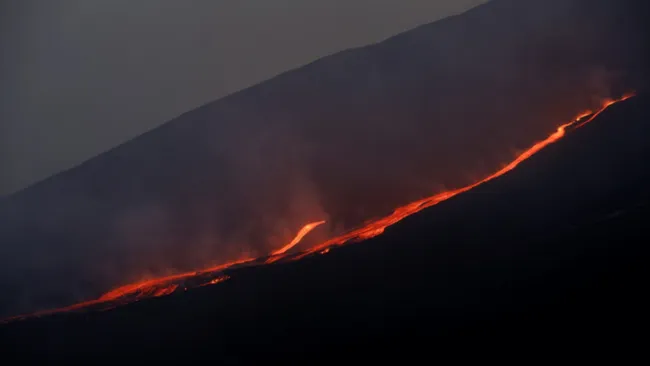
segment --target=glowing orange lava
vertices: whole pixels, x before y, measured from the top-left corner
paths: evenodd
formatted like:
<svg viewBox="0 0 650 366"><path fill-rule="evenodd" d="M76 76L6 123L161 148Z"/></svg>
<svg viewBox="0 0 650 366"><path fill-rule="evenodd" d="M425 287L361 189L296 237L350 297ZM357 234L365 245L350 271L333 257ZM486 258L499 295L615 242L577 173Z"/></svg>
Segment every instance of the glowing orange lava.
<svg viewBox="0 0 650 366"><path fill-rule="evenodd" d="M570 122L560 125L554 133L530 147L501 169L481 180L464 187L443 192L408 204L398 208L390 215L370 222L362 227L337 237L333 238L302 253L290 260L297 260L332 247L350 242L356 242L368 239L382 234L386 228L419 211L437 204L510 172L522 162L549 145L564 137L567 127L579 128L592 121L613 104L626 100L634 96L634 93L629 93L618 99L606 99L597 111L588 111L581 113Z"/></svg>
<svg viewBox="0 0 650 366"><path fill-rule="evenodd" d="M225 281L229 279L231 277L227 275L225 275L217 277L206 283L199 286L205 286L217 284Z"/></svg>
<svg viewBox="0 0 650 366"><path fill-rule="evenodd" d="M386 228L417 212L437 204L510 172L522 162L544 148L565 136L567 128L579 128L592 121L611 105L631 98L635 94L626 94L621 98L604 101L600 109L596 111L588 111L580 114L573 120L558 127L556 131L543 140L534 144L501 169L481 180L467 186L439 193L434 195L408 204L398 208L391 214L385 217L370 221L363 226L340 236L331 239L297 255L292 256L286 253L294 247L312 230L326 221L321 221L310 223L304 226L292 241L272 254L262 263L272 263L283 259L292 261L300 259L313 254L324 254L329 252L332 247L352 242L357 242L377 236L383 233ZM256 265L253 259L244 259L238 261L227 263L197 272L190 272L159 278L147 280L137 283L126 285L107 292L98 299L76 304L62 309L42 311L29 315L10 318L4 321L20 319L32 316L39 316L97 306L101 305L106 309L145 298L164 296L174 293L178 289L180 284L184 284L183 289L219 283L231 278L226 275L214 277L215 274L238 265ZM191 279L195 284L189 284L184 282ZM202 280L203 275L211 275Z"/></svg>
<svg viewBox="0 0 650 366"><path fill-rule="evenodd" d="M306 235L315 228L320 225L324 224L327 221L319 221L317 222L309 223L303 227L292 241L280 249L272 253L272 255L277 255L282 254L286 252L298 244L304 237Z"/></svg>
<svg viewBox="0 0 650 366"><path fill-rule="evenodd" d="M66 307L55 309L45 310L25 315L20 315L0 320L0 324L15 320L19 320L31 317L37 317L89 308L95 308L103 310L109 309L121 305L148 298L166 296L175 292L185 280L194 279L205 274L207 275L220 272L235 266L248 264L255 259L243 259L222 264L200 271L194 271L163 277L147 280L119 287L104 294L97 299L82 302ZM231 277L224 275L204 281L197 280L195 286L185 286L182 288L186 291L188 287L196 287L223 282Z"/></svg>
<svg viewBox="0 0 650 366"><path fill-rule="evenodd" d="M608 99L604 100L601 108L597 111L588 119L576 125L575 128L579 128L595 119L597 117L605 110L612 105L616 103L624 101L635 96L635 93L626 93L621 98L617 99ZM589 113L581 118L578 118L579 120L589 115L590 113Z"/></svg>

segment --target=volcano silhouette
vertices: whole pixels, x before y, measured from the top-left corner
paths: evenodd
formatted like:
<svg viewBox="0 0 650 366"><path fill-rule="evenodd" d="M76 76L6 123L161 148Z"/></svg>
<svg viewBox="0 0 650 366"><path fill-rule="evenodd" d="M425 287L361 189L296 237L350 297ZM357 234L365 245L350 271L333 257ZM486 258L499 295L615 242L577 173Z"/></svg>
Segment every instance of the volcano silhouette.
<svg viewBox="0 0 650 366"><path fill-rule="evenodd" d="M647 308L643 287L649 237L643 225L650 217L650 169L646 163L650 157L650 98L643 94L609 108L589 124L528 159L512 172L414 215L388 228L383 235L355 244L332 249L329 253L292 262L231 270L228 282L127 305L103 312L65 313L6 324L0 330L6 349L39 356L86 357L84 352L139 352L144 356L162 349L195 356L258 363L280 354L312 357L373 353L376 347L418 343L423 336L441 346L453 342L512 340L535 337L571 340L579 336L581 341L635 339L631 331Z"/></svg>
<svg viewBox="0 0 650 366"><path fill-rule="evenodd" d="M609 339L630 333L621 326L634 323L644 307L642 274L647 258L642 245L648 238L642 227L648 216L649 145L646 52L639 11L634 2L496 0L459 16L418 28L375 45L334 55L188 113L120 147L4 200L0 206L0 241L13 244L2 248L2 312L7 315L72 303L72 293L94 297L148 270L201 268L203 258L226 258L234 243L260 243L255 249L267 254L289 240L268 241L268 233L278 226L296 229L307 222L325 219L344 228L431 193L432 185L461 186L498 168L516 150L527 146L589 106L595 98L635 89L637 96L613 106L590 123L545 148L511 172L410 217L388 229L378 237L295 262L233 269L225 282L98 312L66 313L5 324L0 329L3 347L23 354L74 357L83 352L120 352L133 349L148 355L162 349L223 360L258 362L276 354L335 355L394 348L397 343L432 338L440 347L445 342L540 336ZM206 248L199 244L212 226L225 247Z"/></svg>

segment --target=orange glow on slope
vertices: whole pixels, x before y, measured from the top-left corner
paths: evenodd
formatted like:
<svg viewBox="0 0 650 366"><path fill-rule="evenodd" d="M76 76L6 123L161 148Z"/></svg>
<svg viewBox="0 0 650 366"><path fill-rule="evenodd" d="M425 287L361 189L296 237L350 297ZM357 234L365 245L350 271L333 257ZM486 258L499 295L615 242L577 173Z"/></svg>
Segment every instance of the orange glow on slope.
<svg viewBox="0 0 650 366"><path fill-rule="evenodd" d="M229 279L231 277L227 275L223 275L216 278L215 278L207 283L200 285L201 286L205 286L212 285L223 282Z"/></svg>
<svg viewBox="0 0 650 366"><path fill-rule="evenodd" d="M617 99L606 99L603 103L602 107L596 112L588 119L583 122L582 122L575 126L575 128L579 128L595 119L597 117L605 110L610 106L616 103L624 101L631 98L635 96L635 94L633 93L626 93L628 94L624 94L621 98ZM577 119L581 119L583 118L579 118ZM582 116L585 117L587 116Z"/></svg>
<svg viewBox="0 0 650 366"><path fill-rule="evenodd" d="M132 302L148 298L165 296L174 293L186 279L195 279L202 275L206 275L221 271L239 265L244 265L253 261L255 259L244 259L219 265L200 271L195 271L147 280L119 287L104 294L97 299L82 302L66 307L41 311L30 314L11 317L0 321L0 324L15 320L19 320L31 317L37 317L78 310L91 307L96 307L104 310ZM206 282L199 281L195 287L221 282L230 278L229 276L221 276L217 278L212 278Z"/></svg>
<svg viewBox="0 0 650 366"><path fill-rule="evenodd" d="M227 263L203 270L199 272L193 271L170 276L162 277L123 286L110 291L101 296L97 301L105 302L118 300L128 296L132 296L136 299L151 297L155 297L167 295L173 293L178 287L178 282L207 273L218 272L238 264L244 264L253 260L251 258Z"/></svg>
<svg viewBox="0 0 650 366"><path fill-rule="evenodd" d="M320 225L324 224L327 221L321 221L310 223L304 226L303 227L292 241L280 249L272 253L273 256L282 254L286 252L298 244L304 237L306 235L315 228Z"/></svg>
<svg viewBox="0 0 650 366"><path fill-rule="evenodd" d="M398 208L390 215L370 222L362 227L331 239L291 259L297 260L328 248L350 242L357 242L377 236L383 233L386 228L415 213L444 201L503 175L511 171L521 163L547 146L561 139L566 133L568 127L579 128L592 121L610 106L633 97L635 94L629 93L618 99L609 99L604 101L600 109L596 111L588 111L580 114L570 122L560 125L556 131L543 140L536 143L518 156L508 164L496 172L481 180L464 187L443 192L408 204ZM583 121L586 117L590 117Z"/></svg>
<svg viewBox="0 0 650 366"><path fill-rule="evenodd" d="M184 273L179 275L159 278L138 283L126 285L107 292L98 299L100 301L109 301L116 300L128 295L135 295L137 299L141 295L153 294L161 292L166 292L170 293L174 291L165 291L166 284L175 280L179 280L185 278Z"/></svg>
<svg viewBox="0 0 650 366"><path fill-rule="evenodd" d="M368 239L382 234L386 228L400 221L406 217L439 203L510 172L522 162L549 145L565 136L567 128L579 128L592 121L610 106L614 104L631 98L635 94L627 94L618 99L609 99L604 101L600 109L582 113L573 120L558 127L556 131L543 140L534 144L501 169L481 180L467 186L443 192L408 204L398 208L390 215L371 221L359 228L315 246L306 251L294 256L287 255L287 251L295 246L312 230L326 221L321 221L310 223L304 226L290 243L271 254L264 263L272 263L283 259L294 261L313 254L327 254L332 247ZM213 275L237 265L256 265L252 258L227 263L200 271L189 272L140 282L123 286L107 292L98 299L84 302L60 309L43 311L27 315L13 317L0 322L22 319L33 316L40 316L102 305L106 309L146 298L164 296L174 293L182 282L192 279L197 284L184 286L185 291L190 287L196 287L219 283L229 279L227 275L217 277ZM199 277L205 275L211 275L208 279L201 281Z"/></svg>

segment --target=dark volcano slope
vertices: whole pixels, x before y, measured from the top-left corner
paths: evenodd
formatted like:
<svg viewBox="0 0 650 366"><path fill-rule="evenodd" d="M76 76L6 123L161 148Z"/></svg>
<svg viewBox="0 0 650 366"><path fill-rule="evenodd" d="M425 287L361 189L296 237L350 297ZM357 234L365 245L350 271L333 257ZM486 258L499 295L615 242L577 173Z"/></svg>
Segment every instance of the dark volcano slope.
<svg viewBox="0 0 650 366"><path fill-rule="evenodd" d="M87 351L120 354L128 350L145 356L181 354L186 361L199 356L221 361L272 362L303 357L311 363L330 357L361 355L369 361L391 351L409 357L415 353L436 354L451 343L470 348L472 344L543 344L544 352L554 351L559 341L574 346L581 344L614 346L619 340L632 347L646 328L645 274L648 258L646 246L650 239L646 224L650 216L650 167L650 97L642 95L613 106L589 124L543 150L506 175L410 217L386 230L381 236L300 261L232 271L230 280L218 285L146 301L104 312L59 315L11 323L0 328L4 350L39 355L88 358Z"/></svg>
<svg viewBox="0 0 650 366"><path fill-rule="evenodd" d="M498 165L592 104L595 99L645 86L648 42L644 30L647 2L596 0L495 0L466 13L420 27L377 44L338 53L182 115L159 128L72 169L0 201L0 317L95 298L109 289L142 278L144 274L165 274L175 270L193 270L242 256L242 252L264 254L282 246L306 222L326 219L331 227L318 230L335 232L384 213L406 202L435 193L443 186L460 186L495 169Z"/></svg>

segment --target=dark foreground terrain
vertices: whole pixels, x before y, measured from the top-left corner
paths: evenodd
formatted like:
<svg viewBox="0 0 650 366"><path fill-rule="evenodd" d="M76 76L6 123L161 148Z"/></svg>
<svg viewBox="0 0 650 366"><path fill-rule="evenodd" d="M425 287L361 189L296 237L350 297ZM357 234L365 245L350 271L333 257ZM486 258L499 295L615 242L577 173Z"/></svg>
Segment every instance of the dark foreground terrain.
<svg viewBox="0 0 650 366"><path fill-rule="evenodd" d="M596 120L535 155L508 174L402 221L377 238L335 249L327 254L296 262L236 270L225 283L137 303L104 312L72 313L10 323L0 327L1 358L11 361L47 356L98 362L105 359L88 356L99 353L130 357L198 359L250 363L299 360L311 364L331 359L342 363L354 355L369 361L397 354L405 362L416 354L425 354L430 359L459 345L457 356L477 354L476 345L495 345L492 351L508 354L533 347L540 353L527 353L527 359L558 352L559 348L588 350L590 355L624 348L623 357L632 349L640 350L647 330L646 273L650 235L645 225L650 217L650 166L650 98L643 94L605 110Z"/></svg>

